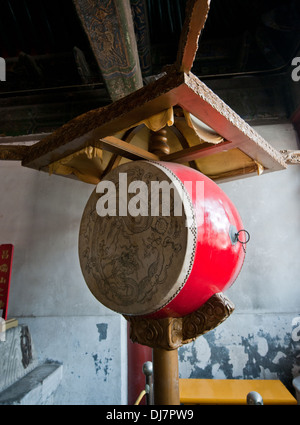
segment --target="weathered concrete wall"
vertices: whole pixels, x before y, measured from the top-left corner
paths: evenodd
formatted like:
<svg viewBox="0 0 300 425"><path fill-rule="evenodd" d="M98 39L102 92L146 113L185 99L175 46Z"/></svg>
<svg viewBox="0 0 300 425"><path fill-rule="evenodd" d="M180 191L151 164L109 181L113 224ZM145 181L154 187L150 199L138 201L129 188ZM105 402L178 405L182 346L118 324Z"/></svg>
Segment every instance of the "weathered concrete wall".
<svg viewBox="0 0 300 425"><path fill-rule="evenodd" d="M63 361L63 377L62 382L54 395L53 404L75 405L113 405L126 404L127 385L126 374L127 363L126 344L126 322L118 315L109 316L90 316L22 318L28 325L38 348L38 352L41 359Z"/></svg>
<svg viewBox="0 0 300 425"><path fill-rule="evenodd" d="M299 342L300 330L300 288L299 284L300 268L299 254L300 248L300 167L292 164L287 170L222 184L221 187L234 203L242 218L245 229L250 232L251 239L247 247L246 259L242 270L236 282L226 293L235 305L236 309L232 316L215 330L200 338L194 343L180 349L180 373L182 378L260 378L273 379L278 377L292 390L291 379L300 374L300 346ZM257 127L256 130L277 149L298 149L296 134L290 124Z"/></svg>
<svg viewBox="0 0 300 425"><path fill-rule="evenodd" d="M34 369L38 364L34 347L34 345L31 341L31 345L30 356L27 350L24 353L24 342L22 345L22 341L27 342L30 337L28 333L28 328L23 329L22 325L8 329L7 331L2 332L0 343L0 393Z"/></svg>
<svg viewBox="0 0 300 425"><path fill-rule="evenodd" d="M199 338L194 342L179 349L180 378L250 379L280 379L293 394L292 378L300 374L300 364L299 360L300 350L300 344L293 340L292 333L296 328L292 323L294 315L290 314L279 315L234 313L227 321L211 332Z"/></svg>

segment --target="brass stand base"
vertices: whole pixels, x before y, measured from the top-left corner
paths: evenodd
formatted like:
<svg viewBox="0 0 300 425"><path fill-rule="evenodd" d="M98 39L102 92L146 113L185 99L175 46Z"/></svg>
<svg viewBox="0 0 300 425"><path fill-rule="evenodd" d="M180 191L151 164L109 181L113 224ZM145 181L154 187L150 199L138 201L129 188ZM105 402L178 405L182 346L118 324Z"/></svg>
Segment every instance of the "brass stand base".
<svg viewBox="0 0 300 425"><path fill-rule="evenodd" d="M154 405L180 405L179 386L178 351L176 350L167 350L159 348L153 348L153 377L154 399Z"/></svg>

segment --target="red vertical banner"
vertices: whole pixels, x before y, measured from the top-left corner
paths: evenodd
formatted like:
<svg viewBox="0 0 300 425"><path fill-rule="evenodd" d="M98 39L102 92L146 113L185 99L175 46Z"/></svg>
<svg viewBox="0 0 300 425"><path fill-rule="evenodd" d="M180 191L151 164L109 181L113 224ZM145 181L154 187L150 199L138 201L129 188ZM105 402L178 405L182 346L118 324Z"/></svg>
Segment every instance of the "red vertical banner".
<svg viewBox="0 0 300 425"><path fill-rule="evenodd" d="M8 308L9 294L11 277L12 263L14 246L11 244L4 244L0 246L0 310L2 310L2 317L5 321L7 318L7 310Z"/></svg>

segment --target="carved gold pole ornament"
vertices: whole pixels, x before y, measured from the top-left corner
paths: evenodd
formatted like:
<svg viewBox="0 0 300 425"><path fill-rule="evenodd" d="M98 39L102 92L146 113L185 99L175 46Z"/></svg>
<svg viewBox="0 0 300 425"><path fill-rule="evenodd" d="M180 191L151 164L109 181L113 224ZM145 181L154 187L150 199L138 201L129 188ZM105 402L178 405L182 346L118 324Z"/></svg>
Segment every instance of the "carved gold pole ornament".
<svg viewBox="0 0 300 425"><path fill-rule="evenodd" d="M150 131L149 149L149 153L150 152L159 156L162 155L168 155L170 152L170 148L168 144L167 133L167 132L166 128L163 128L157 131Z"/></svg>
<svg viewBox="0 0 300 425"><path fill-rule="evenodd" d="M288 164L300 164L300 150L280 150L280 152L282 155L287 165Z"/></svg>
<svg viewBox="0 0 300 425"><path fill-rule="evenodd" d="M168 350L176 350L181 346L191 342L200 336L210 331L219 325L229 317L234 310L234 304L222 293L218 293L214 295L203 305L196 311L188 315L181 318L174 318L152 319L136 316L124 316L126 320L130 323L130 337L133 342L148 346L154 348L158 348Z"/></svg>

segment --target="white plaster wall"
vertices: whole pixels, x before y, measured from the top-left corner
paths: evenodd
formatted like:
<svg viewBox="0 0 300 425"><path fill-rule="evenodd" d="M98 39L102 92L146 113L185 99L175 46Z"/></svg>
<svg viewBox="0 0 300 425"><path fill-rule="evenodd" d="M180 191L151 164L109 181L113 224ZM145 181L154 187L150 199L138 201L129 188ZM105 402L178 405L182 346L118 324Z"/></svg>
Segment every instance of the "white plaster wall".
<svg viewBox="0 0 300 425"><path fill-rule="evenodd" d="M49 176L45 173L21 167L20 163L0 161L1 196L0 219L0 243L13 243L15 247L10 306L9 313L19 316L50 316L111 315L111 311L102 306L92 295L86 286L81 271L78 258L78 238L80 221L86 203L94 187L90 185L58 176Z"/></svg>
<svg viewBox="0 0 300 425"><path fill-rule="evenodd" d="M300 269L300 262L299 258L300 246L300 166L290 165L287 170L280 171L250 178L222 184L221 187L235 204L242 218L245 229L250 232L251 240L247 247L246 259L241 273L236 283L229 289L228 294L236 304L237 312L280 313L291 313L298 314L300 310L300 287L299 283ZM277 149L299 149L296 134L291 124L283 124L279 125L255 127L256 131Z"/></svg>
<svg viewBox="0 0 300 425"><path fill-rule="evenodd" d="M120 315L111 315L109 316L77 316L26 318L21 318L19 322L24 322L28 325L40 358L44 360L54 360L63 362L63 378L60 386L54 395L53 404L58 405L114 405L127 404L127 376L126 371L127 365L126 342L125 338L127 325Z"/></svg>
<svg viewBox="0 0 300 425"><path fill-rule="evenodd" d="M10 162L0 161L0 243L11 243L15 246L12 274L11 289L8 316L18 318L20 323L28 324L40 362L50 359L63 363L63 381L54 399L54 404L127 404L127 347L125 319L101 305L93 296L87 287L81 273L78 256L78 236L81 217L86 203L94 186L57 176L52 176L22 167L19 162ZM100 330L106 328L106 334L101 336Z"/></svg>

